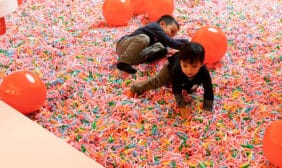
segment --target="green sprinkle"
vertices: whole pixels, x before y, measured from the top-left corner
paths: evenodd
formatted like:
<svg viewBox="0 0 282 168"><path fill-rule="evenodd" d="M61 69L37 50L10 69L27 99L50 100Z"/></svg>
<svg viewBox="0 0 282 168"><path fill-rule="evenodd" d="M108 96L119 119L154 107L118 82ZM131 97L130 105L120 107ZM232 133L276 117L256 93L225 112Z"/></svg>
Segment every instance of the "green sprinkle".
<svg viewBox="0 0 282 168"><path fill-rule="evenodd" d="M263 79L268 83L272 80L269 79L269 77L264 77Z"/></svg>
<svg viewBox="0 0 282 168"><path fill-rule="evenodd" d="M185 155L186 160L189 160L189 154L187 152Z"/></svg>
<svg viewBox="0 0 282 168"><path fill-rule="evenodd" d="M173 161L175 160L171 161L171 165L173 168L177 168L177 165L175 161Z"/></svg>
<svg viewBox="0 0 282 168"><path fill-rule="evenodd" d="M84 154L87 150L83 144L81 146L81 150Z"/></svg>
<svg viewBox="0 0 282 168"><path fill-rule="evenodd" d="M193 121L199 121L201 124L204 120L204 119L199 117L198 118L194 118Z"/></svg>
<svg viewBox="0 0 282 168"><path fill-rule="evenodd" d="M241 165L240 168L247 168L251 165L249 163L245 163Z"/></svg>
<svg viewBox="0 0 282 168"><path fill-rule="evenodd" d="M94 61L94 59L92 58L87 58L88 61Z"/></svg>
<svg viewBox="0 0 282 168"><path fill-rule="evenodd" d="M245 144L241 144L240 146L244 148L253 149L255 147L251 144L247 143Z"/></svg>
<svg viewBox="0 0 282 168"><path fill-rule="evenodd" d="M81 122L84 124L89 124L89 121L85 119L81 119Z"/></svg>
<svg viewBox="0 0 282 168"><path fill-rule="evenodd" d="M231 156L234 158L236 158L239 153L240 152L236 149L233 149L231 150L232 154Z"/></svg>
<svg viewBox="0 0 282 168"><path fill-rule="evenodd" d="M74 70L70 72L72 76L76 76L80 71L81 70Z"/></svg>
<svg viewBox="0 0 282 168"><path fill-rule="evenodd" d="M131 80L127 80L126 79L125 84L127 87L130 83L131 85Z"/></svg>
<svg viewBox="0 0 282 168"><path fill-rule="evenodd" d="M95 130L97 129L97 125L96 121L93 121L91 127L94 131Z"/></svg>
<svg viewBox="0 0 282 168"><path fill-rule="evenodd" d="M154 123L151 131L151 132L153 135L157 135L158 131L157 125L155 124Z"/></svg>
<svg viewBox="0 0 282 168"><path fill-rule="evenodd" d="M180 139L184 140L188 140L188 136L184 133L180 132L176 132L176 134Z"/></svg>
<svg viewBox="0 0 282 168"><path fill-rule="evenodd" d="M77 135L75 140L78 141L83 137L81 135Z"/></svg>
<svg viewBox="0 0 282 168"><path fill-rule="evenodd" d="M111 134L109 138L108 139L109 144L110 143L114 142L114 140Z"/></svg>
<svg viewBox="0 0 282 168"><path fill-rule="evenodd" d="M201 162L199 162L199 164L200 168L206 168L206 167L205 163Z"/></svg>
<svg viewBox="0 0 282 168"><path fill-rule="evenodd" d="M146 108L149 110L153 110L155 108L151 107Z"/></svg>
<svg viewBox="0 0 282 168"><path fill-rule="evenodd" d="M159 156L155 156L153 157L154 161L154 162L159 163L160 156L159 158Z"/></svg>
<svg viewBox="0 0 282 168"><path fill-rule="evenodd" d="M117 104L115 102L111 101L107 103L109 104L107 105L111 106L115 106Z"/></svg>
<svg viewBox="0 0 282 168"><path fill-rule="evenodd" d="M159 101L158 100L158 104L162 105L166 103L166 101L164 99Z"/></svg>
<svg viewBox="0 0 282 168"><path fill-rule="evenodd" d="M141 132L143 132L145 129L144 124L142 124L140 131Z"/></svg>
<svg viewBox="0 0 282 168"><path fill-rule="evenodd" d="M97 106L91 111L95 114L97 114L99 109L99 106Z"/></svg>
<svg viewBox="0 0 282 168"><path fill-rule="evenodd" d="M64 37L59 40L61 41L66 41L66 37L65 39ZM60 18L63 20L63 17Z"/></svg>
<svg viewBox="0 0 282 168"><path fill-rule="evenodd" d="M222 139L219 137L215 137L215 139L216 141L220 141Z"/></svg>
<svg viewBox="0 0 282 168"><path fill-rule="evenodd" d="M206 156L210 156L211 155L211 151L208 149L206 149Z"/></svg>
<svg viewBox="0 0 282 168"><path fill-rule="evenodd" d="M76 58L79 59L83 58L83 56L81 55L77 55Z"/></svg>
<svg viewBox="0 0 282 168"><path fill-rule="evenodd" d="M248 116L244 117L243 116L243 120L247 121L245 120L250 120L252 119Z"/></svg>
<svg viewBox="0 0 282 168"><path fill-rule="evenodd" d="M92 81L93 80L94 80L93 76L92 71L89 71L89 74L87 79Z"/></svg>
<svg viewBox="0 0 282 168"><path fill-rule="evenodd" d="M181 144L179 148L179 151L182 151L183 147L186 147L187 149L188 145L186 144L186 140L184 140Z"/></svg>

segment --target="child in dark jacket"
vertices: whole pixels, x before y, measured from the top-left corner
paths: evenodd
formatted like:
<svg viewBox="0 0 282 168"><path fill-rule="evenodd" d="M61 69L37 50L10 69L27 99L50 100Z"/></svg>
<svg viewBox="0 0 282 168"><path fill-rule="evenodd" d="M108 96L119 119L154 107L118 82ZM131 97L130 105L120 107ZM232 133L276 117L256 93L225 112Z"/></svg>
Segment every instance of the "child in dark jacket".
<svg viewBox="0 0 282 168"><path fill-rule="evenodd" d="M167 53L167 47L175 49L179 49L182 44L188 40L182 39L172 39L178 32L180 27L178 22L170 15L165 15L160 17L157 22L153 22L137 29L133 33L126 35L119 39L116 46L116 51L119 57L119 60L117 64L117 68L128 73L135 73L138 71L132 67L132 65L137 65L146 62L152 62L158 59L165 57Z"/></svg>
<svg viewBox="0 0 282 168"><path fill-rule="evenodd" d="M186 90L188 93L192 93L194 88L196 88L200 85L203 85L204 91L204 101L203 108L207 110L212 111L213 107L213 103L214 97L211 78L207 67L203 64L205 52L203 47L200 44L192 42L191 43L187 42L181 47L180 51L169 57L169 62L157 73L155 77L149 79L139 83L133 84L127 94L127 96L132 97L139 95L147 91L152 89L156 89L170 82L172 83L172 91L174 95L181 114L185 116L188 112L188 109L186 107L186 103L182 94L182 90Z"/></svg>

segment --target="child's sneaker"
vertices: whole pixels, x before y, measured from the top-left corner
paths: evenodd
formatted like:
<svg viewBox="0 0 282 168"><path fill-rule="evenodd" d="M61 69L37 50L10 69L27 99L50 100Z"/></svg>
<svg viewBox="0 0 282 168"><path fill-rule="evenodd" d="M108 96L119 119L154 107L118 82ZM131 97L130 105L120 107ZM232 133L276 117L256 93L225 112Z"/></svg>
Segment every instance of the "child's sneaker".
<svg viewBox="0 0 282 168"><path fill-rule="evenodd" d="M129 64L121 62L118 62L117 64L117 68L120 70L124 71L131 74L134 74L138 71L136 69L132 68Z"/></svg>
<svg viewBox="0 0 282 168"><path fill-rule="evenodd" d="M152 52L147 55L147 59L145 60L148 62L153 62L160 59L165 57L166 56L168 52L167 48L161 48L160 50L156 52Z"/></svg>

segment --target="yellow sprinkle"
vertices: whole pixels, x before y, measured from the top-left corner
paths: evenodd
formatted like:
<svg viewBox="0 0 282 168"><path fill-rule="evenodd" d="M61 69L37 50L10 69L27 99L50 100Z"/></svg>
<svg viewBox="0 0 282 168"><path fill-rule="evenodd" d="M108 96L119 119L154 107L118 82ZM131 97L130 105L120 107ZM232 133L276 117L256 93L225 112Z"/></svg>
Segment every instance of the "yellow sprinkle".
<svg viewBox="0 0 282 168"><path fill-rule="evenodd" d="M248 168L250 165L248 162L243 164L239 167L242 168Z"/></svg>
<svg viewBox="0 0 282 168"><path fill-rule="evenodd" d="M216 125L219 127L224 127L226 126L222 123L217 123Z"/></svg>

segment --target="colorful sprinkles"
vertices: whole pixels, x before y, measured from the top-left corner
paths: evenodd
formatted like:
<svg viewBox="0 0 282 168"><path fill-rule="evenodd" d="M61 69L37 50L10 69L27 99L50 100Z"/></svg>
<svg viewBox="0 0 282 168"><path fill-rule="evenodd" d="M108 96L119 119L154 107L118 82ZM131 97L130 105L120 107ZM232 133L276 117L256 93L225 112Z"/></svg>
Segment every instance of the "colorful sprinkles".
<svg viewBox="0 0 282 168"><path fill-rule="evenodd" d="M264 156L262 148L262 142L265 129L272 121L281 119L282 105L282 86L281 13L282 9L279 1L271 0L267 1L255 0L238 1L232 0L215 1L211 0L196 0L192 1L176 0L174 14L181 25L181 30L177 36L190 39L197 29L206 25L215 25L220 27L226 34L228 41L228 51L220 63L210 69L215 91L215 105L213 113L202 110L202 89L191 95L191 99L192 119L188 120L178 115L171 89L167 87L148 92L136 99L128 98L124 95L130 84L147 78L155 74L167 60L162 60L153 64L144 64L136 66L140 71L135 75L126 75L116 70L115 65L117 58L115 51L115 43L118 38L132 31L146 22L146 18L143 14L132 18L127 26L119 27L109 27L103 22L102 7L103 0L80 0L44 1L30 0L24 2L15 12L5 17L7 28L6 34L0 37L0 75L1 79L12 72L25 69L38 73L47 86L48 90L47 98L43 107L38 112L27 116L89 157L95 160L105 167L170 167L174 168L179 167L201 168L214 167L218 168L237 167L245 168L252 167L274 167Z"/></svg>

